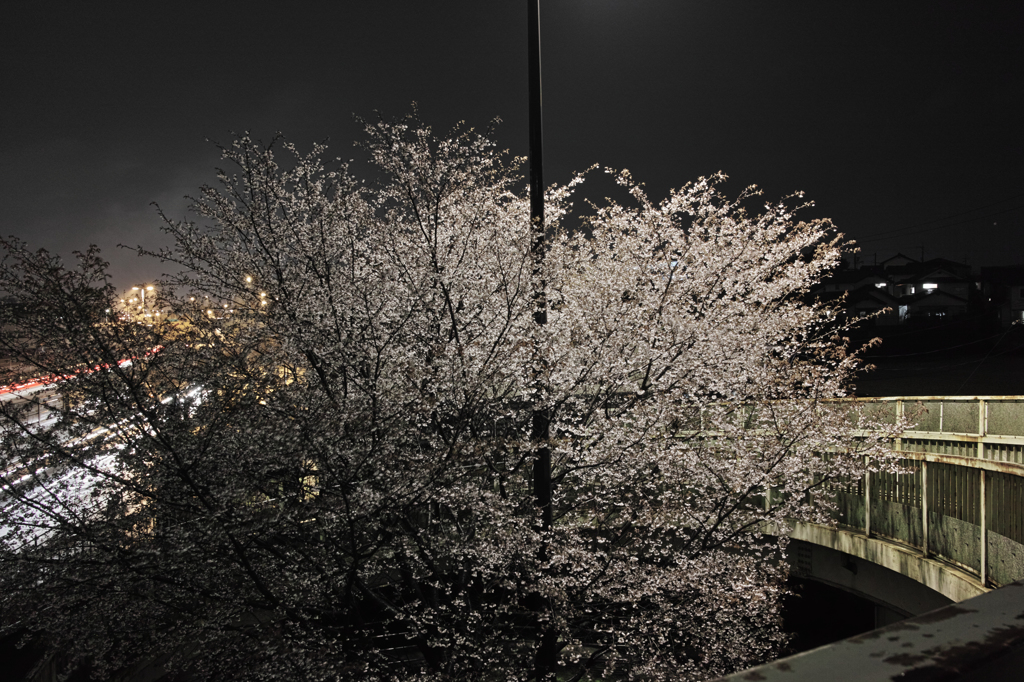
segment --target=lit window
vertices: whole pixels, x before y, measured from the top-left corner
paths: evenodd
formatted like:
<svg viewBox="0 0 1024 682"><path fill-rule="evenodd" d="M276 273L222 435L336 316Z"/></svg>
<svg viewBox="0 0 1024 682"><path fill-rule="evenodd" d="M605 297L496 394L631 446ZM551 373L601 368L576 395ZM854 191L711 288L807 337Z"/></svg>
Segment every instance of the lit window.
<svg viewBox="0 0 1024 682"><path fill-rule="evenodd" d="M924 290L932 290L937 289L938 285L935 283L925 283L922 285Z"/></svg>
<svg viewBox="0 0 1024 682"><path fill-rule="evenodd" d="M877 282L879 283L875 283L875 287L878 288L884 288L886 287L886 283L884 282Z"/></svg>

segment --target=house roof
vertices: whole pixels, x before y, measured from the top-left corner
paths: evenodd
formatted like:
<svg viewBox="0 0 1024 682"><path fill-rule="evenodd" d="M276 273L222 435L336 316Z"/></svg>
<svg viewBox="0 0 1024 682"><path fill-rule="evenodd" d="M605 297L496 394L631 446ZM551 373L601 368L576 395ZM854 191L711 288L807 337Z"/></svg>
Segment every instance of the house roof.
<svg viewBox="0 0 1024 682"><path fill-rule="evenodd" d="M964 277L970 277L971 271L971 267L965 263L959 262L944 258L934 258L921 263L922 269L943 269L948 271L957 276Z"/></svg>
<svg viewBox="0 0 1024 682"><path fill-rule="evenodd" d="M849 292L846 303L847 308L870 309L878 309L897 306L900 301L884 291L873 286L869 286L860 287Z"/></svg>
<svg viewBox="0 0 1024 682"><path fill-rule="evenodd" d="M969 303L966 299L940 290L931 290L900 298L898 304L916 307L957 306L965 306Z"/></svg>
<svg viewBox="0 0 1024 682"><path fill-rule="evenodd" d="M914 266L899 266L891 268L888 272L893 280L900 283L910 283L924 281L934 281L938 278L948 278L948 281L958 281L967 282L968 280L952 271L942 268L937 268L933 267L925 268L918 265Z"/></svg>
<svg viewBox="0 0 1024 682"><path fill-rule="evenodd" d="M910 257L898 252L896 255L882 261L881 264L883 268L889 269L890 267L903 266L909 263L917 264L921 261Z"/></svg>
<svg viewBox="0 0 1024 682"><path fill-rule="evenodd" d="M925 282L944 283L969 283L969 280L943 270L937 270L916 278L917 281Z"/></svg>

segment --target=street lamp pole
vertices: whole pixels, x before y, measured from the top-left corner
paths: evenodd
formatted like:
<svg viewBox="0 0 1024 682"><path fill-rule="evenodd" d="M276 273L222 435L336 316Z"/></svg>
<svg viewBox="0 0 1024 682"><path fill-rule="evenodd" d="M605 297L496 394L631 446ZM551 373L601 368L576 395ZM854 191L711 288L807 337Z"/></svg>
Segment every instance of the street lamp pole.
<svg viewBox="0 0 1024 682"><path fill-rule="evenodd" d="M539 15L539 0L527 0L528 7L529 91L529 156L530 178L531 218L533 224L533 235L532 250L536 254L542 250L544 238L543 165L542 154L543 150L542 119L541 58ZM543 325L546 321L546 306L539 309L545 316L544 322L537 321Z"/></svg>
<svg viewBox="0 0 1024 682"><path fill-rule="evenodd" d="M547 406L546 375L546 361L541 330L547 323L546 284L543 270L546 244L544 214L544 196L542 150L542 117L539 0L527 0L528 13L529 87L529 154L531 221L531 249L534 289L534 319L538 333L536 338L537 368L541 384L532 413L532 434L536 449L533 471L534 500L540 511L539 530L546 534L552 527L552 498L550 432L551 415ZM536 680L554 679L558 655L557 634L551 629L550 604L538 593L534 607L537 618L537 650L535 660L535 676ZM542 540L540 560L546 563L548 550L546 541Z"/></svg>
<svg viewBox="0 0 1024 682"><path fill-rule="evenodd" d="M529 151L531 218L531 249L534 286L534 318L536 326L541 327L547 324L546 296L546 283L543 270L546 244L545 237L542 154L542 119L539 8L539 0L528 0L529 50L529 61L530 147ZM534 409L532 418L533 436L538 446L537 456L534 465L534 494L541 511L541 529L545 531L551 528L552 522L551 457L548 443L550 432L550 413L542 403ZM543 356L543 348L538 347L538 363L542 381L546 362ZM539 401L544 402L547 396L542 390Z"/></svg>
<svg viewBox="0 0 1024 682"><path fill-rule="evenodd" d="M541 327L547 324L546 294L546 283L543 271L545 253L544 192L542 173L542 121L539 10L539 0L528 0L529 14L529 60L530 148L529 152L531 217L531 250L534 280L534 318L536 326ZM548 444L550 428L550 414L544 405L539 405L533 412L533 434L538 450L534 466L534 493L542 514L541 520L542 530L550 530L552 522L551 458ZM543 372L545 361L542 348L537 348L540 354L539 367ZM547 398L543 391L539 397L542 402Z"/></svg>

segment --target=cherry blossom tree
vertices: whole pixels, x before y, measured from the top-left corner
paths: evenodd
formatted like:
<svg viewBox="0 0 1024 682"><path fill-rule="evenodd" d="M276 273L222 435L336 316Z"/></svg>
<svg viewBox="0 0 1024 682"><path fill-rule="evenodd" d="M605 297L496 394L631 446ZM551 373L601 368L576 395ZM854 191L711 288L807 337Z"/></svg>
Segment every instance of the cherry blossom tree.
<svg viewBox="0 0 1024 682"><path fill-rule="evenodd" d="M786 201L746 212L758 194L752 187L730 201L720 191L725 176L700 179L655 204L626 172L614 175L632 203L603 205L580 231L561 226L581 177L546 192L549 235L540 268L531 249L529 210L516 159L507 159L486 136L459 129L441 140L414 117L368 123L363 147L381 175L373 184L359 181L345 165L325 162L321 145L305 156L280 139L263 146L244 136L222 150L229 168L193 202L195 221L164 220L175 246L154 255L173 271L152 293L169 321L148 325L131 316L96 313L119 305L98 251L79 253L74 267L6 240L0 285L19 304L5 308L3 349L55 383L54 388L10 393L1 406L0 603L6 629L38 637L70 667L87 661L99 675L161 666L203 679L703 679L767 659L783 644L778 608L785 587L785 533L793 519L824 521L831 502L828 484L886 464L885 439L893 430L839 404L858 365L832 309L808 300L809 287L838 264L844 246L827 221L798 222ZM540 524L531 469L540 446L551 452L552 524ZM551 419L548 439L534 438L532 416L539 405ZM537 326L533 315L543 281L548 324ZM38 415L48 390L63 398Z"/></svg>

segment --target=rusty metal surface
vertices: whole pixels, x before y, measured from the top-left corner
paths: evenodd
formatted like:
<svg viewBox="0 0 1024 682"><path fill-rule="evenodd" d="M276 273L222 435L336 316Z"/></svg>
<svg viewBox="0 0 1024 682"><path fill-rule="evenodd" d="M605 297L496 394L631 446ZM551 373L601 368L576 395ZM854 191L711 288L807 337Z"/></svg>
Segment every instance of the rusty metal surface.
<svg viewBox="0 0 1024 682"><path fill-rule="evenodd" d="M959 396L937 395L929 396L899 396L842 398L835 402L895 402L900 401L911 403L934 401L975 401L979 400L994 401L1024 401L1024 395L965 395Z"/></svg>
<svg viewBox="0 0 1024 682"><path fill-rule="evenodd" d="M989 680L1009 680L1024 679L1024 672L1017 668L1020 650L1024 645L1024 580L992 592L801 654L768 663L719 679L730 682L817 682L825 680L832 682L931 682L976 679L971 671L982 671Z"/></svg>
<svg viewBox="0 0 1024 682"><path fill-rule="evenodd" d="M954 455L945 455L926 452L920 452L900 449L899 454L909 459L946 464L960 467L989 470L1024 477L1024 465L1013 462L985 459L974 457L965 457Z"/></svg>
<svg viewBox="0 0 1024 682"><path fill-rule="evenodd" d="M987 443L1016 444L1024 443L1024 436L996 434L987 433L983 436L973 433L962 433L906 430L902 433L901 438L936 440L972 443L976 444L980 442Z"/></svg>

